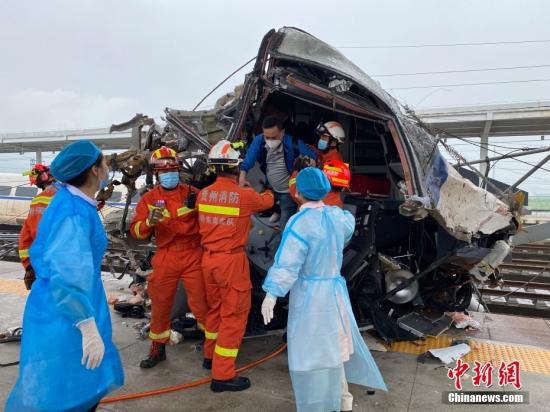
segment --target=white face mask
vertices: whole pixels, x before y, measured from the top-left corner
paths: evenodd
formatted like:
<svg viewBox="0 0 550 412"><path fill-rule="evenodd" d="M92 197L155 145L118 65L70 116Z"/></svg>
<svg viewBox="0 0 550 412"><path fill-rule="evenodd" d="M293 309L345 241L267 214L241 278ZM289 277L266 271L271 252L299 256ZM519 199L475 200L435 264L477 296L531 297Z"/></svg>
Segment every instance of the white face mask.
<svg viewBox="0 0 550 412"><path fill-rule="evenodd" d="M281 140L268 140L266 139L265 141L267 146L271 149L275 149L276 148L281 144Z"/></svg>

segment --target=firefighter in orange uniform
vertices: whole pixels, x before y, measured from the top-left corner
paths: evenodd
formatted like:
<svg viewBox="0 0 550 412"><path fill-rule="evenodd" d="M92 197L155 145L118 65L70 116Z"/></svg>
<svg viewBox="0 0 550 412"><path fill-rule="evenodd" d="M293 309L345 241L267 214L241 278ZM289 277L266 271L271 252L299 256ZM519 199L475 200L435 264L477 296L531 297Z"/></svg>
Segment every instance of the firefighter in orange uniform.
<svg viewBox="0 0 550 412"><path fill-rule="evenodd" d="M55 178L51 175L49 167L41 164L36 164L31 171L23 174L29 176L30 185L35 185L43 191L32 199L27 218L22 227L19 238L19 255L21 262L25 269L25 273L24 280L27 290L31 290L31 286L35 279L35 274L29 258L29 249L36 236L38 225L44 211L49 204L57 189L54 184Z"/></svg>
<svg viewBox="0 0 550 412"><path fill-rule="evenodd" d="M324 163L323 168L323 172L327 177L331 185L331 190L323 200L323 203L328 206L337 206L343 209L343 202L341 196L342 190L349 188L351 175L350 170L348 165L342 161L334 160L329 160Z"/></svg>
<svg viewBox="0 0 550 412"><path fill-rule="evenodd" d="M340 145L345 142L345 132L341 124L335 121L329 121L318 125L315 131L319 138L317 146L317 166L321 168L323 167L324 163L330 160L344 161L339 151Z"/></svg>
<svg viewBox="0 0 550 412"><path fill-rule="evenodd" d="M198 196L199 224L204 252L202 264L209 310L206 319L204 358L203 366L207 369L212 369L212 377L211 390L215 392L246 390L250 385L249 378L236 376L235 363L242 338L245 332L248 316L251 306L251 284L248 258L244 250L250 228L250 217L255 213L272 208L275 199L271 190L259 194L249 187L240 187L237 180L240 162L239 155L228 140L222 140L213 146L208 156L208 164L216 171L217 177L215 183L203 189Z"/></svg>
<svg viewBox="0 0 550 412"><path fill-rule="evenodd" d="M151 321L149 337L152 342L148 357L140 362L140 368L151 368L166 359L165 346L170 340L171 326L170 317L179 278L181 278L187 295L189 306L197 321L197 327L203 331L207 308L204 282L201 268L202 250L198 222L198 216L195 204L198 189L180 183L177 155L175 151L164 146L153 152L150 163L160 184L142 196L136 208L136 213L131 226L131 235L137 239L145 239L155 234L157 249L152 261L153 271L148 280L148 292L152 300Z"/></svg>

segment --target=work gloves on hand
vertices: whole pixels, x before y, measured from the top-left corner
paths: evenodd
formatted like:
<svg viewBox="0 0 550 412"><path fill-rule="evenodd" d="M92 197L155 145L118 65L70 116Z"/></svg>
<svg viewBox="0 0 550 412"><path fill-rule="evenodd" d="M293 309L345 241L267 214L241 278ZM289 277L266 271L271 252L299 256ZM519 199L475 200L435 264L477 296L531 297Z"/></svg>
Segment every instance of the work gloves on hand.
<svg viewBox="0 0 550 412"><path fill-rule="evenodd" d="M83 354L82 361L82 365L85 365L87 369L95 369L101 364L105 351L105 347L102 339L98 332L95 320L92 318L81 322L77 326L80 330L82 334L82 348Z"/></svg>
<svg viewBox="0 0 550 412"><path fill-rule="evenodd" d="M277 298L268 293L267 293L263 301L261 309L262 315L264 320L264 324L266 325L270 323L274 316L274 308L276 304L276 300Z"/></svg>
<svg viewBox="0 0 550 412"><path fill-rule="evenodd" d="M148 217L146 222L148 226L153 226L155 225L162 220L163 216L163 209L161 208L155 207L150 210Z"/></svg>
<svg viewBox="0 0 550 412"><path fill-rule="evenodd" d="M26 269L24 277L24 282L27 290L31 290L31 286L36 279L34 269L30 266Z"/></svg>

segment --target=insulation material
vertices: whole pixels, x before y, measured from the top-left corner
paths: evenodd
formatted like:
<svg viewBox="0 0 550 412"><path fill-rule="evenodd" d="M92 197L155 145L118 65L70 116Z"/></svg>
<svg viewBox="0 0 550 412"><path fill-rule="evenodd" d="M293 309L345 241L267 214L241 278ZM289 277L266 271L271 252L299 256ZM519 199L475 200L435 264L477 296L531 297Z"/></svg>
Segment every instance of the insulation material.
<svg viewBox="0 0 550 412"><path fill-rule="evenodd" d="M479 233L490 234L509 226L512 216L507 205L498 199L492 194L476 186L468 180L462 177L454 168L450 167L438 150L434 155L426 173L425 184L427 196L421 198L417 198L444 227L456 238L469 242L472 235Z"/></svg>

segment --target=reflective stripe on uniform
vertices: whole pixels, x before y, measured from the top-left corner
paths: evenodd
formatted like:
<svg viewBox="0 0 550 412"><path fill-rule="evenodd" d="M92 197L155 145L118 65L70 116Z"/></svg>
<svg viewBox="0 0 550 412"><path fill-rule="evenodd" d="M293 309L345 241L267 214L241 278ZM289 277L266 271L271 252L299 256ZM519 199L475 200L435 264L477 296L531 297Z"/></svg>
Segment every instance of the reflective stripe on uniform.
<svg viewBox="0 0 550 412"><path fill-rule="evenodd" d="M232 207L220 206L213 205L199 204L199 211L208 213L225 215L234 216L239 216L240 212L240 208L236 207Z"/></svg>
<svg viewBox="0 0 550 412"><path fill-rule="evenodd" d="M215 340L217 339L218 335L218 333L216 332L210 332L206 330L204 330L205 336L206 339Z"/></svg>
<svg viewBox="0 0 550 412"><path fill-rule="evenodd" d="M342 168L338 167L331 166L325 165L323 168L326 170L330 171L339 172L343 172Z"/></svg>
<svg viewBox="0 0 550 412"><path fill-rule="evenodd" d="M140 233L140 227L142 222L140 221L139 221L135 224L134 228L134 232L137 238L139 239L143 239L147 238L147 236Z"/></svg>
<svg viewBox="0 0 550 412"><path fill-rule="evenodd" d="M154 340L165 339L170 337L171 330L167 330L163 332L158 334L154 333L151 330L149 333L149 338Z"/></svg>
<svg viewBox="0 0 550 412"><path fill-rule="evenodd" d="M334 177L332 177L332 179L335 183L336 182L344 184L348 184L348 181L347 180Z"/></svg>
<svg viewBox="0 0 550 412"><path fill-rule="evenodd" d="M224 348L216 344L215 349L215 353L221 356L228 357L237 357L237 355L239 350L237 347L236 349L230 348Z"/></svg>
<svg viewBox="0 0 550 412"><path fill-rule="evenodd" d="M20 259L29 258L29 249L20 249L19 251L19 255Z"/></svg>
<svg viewBox="0 0 550 412"><path fill-rule="evenodd" d="M53 197L43 196L37 196L31 201L31 205L40 204L48 205L51 202L52 198Z"/></svg>
<svg viewBox="0 0 550 412"><path fill-rule="evenodd" d="M192 212L196 210L197 209L191 209L187 207L183 207L178 209L177 210L177 216L179 217Z"/></svg>
<svg viewBox="0 0 550 412"><path fill-rule="evenodd" d="M289 187L290 187L296 184L296 178L293 178L289 179Z"/></svg>
<svg viewBox="0 0 550 412"><path fill-rule="evenodd" d="M202 323L198 322L197 323L197 328L202 331L205 332L205 327Z"/></svg>

